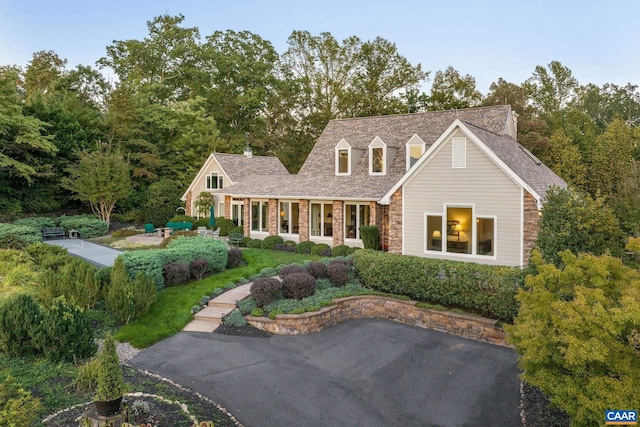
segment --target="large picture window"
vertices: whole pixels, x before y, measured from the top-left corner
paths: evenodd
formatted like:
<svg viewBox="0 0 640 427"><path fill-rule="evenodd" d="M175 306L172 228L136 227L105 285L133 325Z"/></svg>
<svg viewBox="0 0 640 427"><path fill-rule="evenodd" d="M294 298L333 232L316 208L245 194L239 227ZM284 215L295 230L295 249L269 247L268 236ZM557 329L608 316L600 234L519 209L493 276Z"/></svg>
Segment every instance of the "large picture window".
<svg viewBox="0 0 640 427"><path fill-rule="evenodd" d="M445 206L444 216L437 213L431 214L425 214L425 250L457 254L463 254L481 256L495 256L496 244L496 217L487 217L475 216L473 207L455 206Z"/></svg>
<svg viewBox="0 0 640 427"><path fill-rule="evenodd" d="M280 202L279 220L280 224L280 233L289 234L299 234L299 203L295 202Z"/></svg>

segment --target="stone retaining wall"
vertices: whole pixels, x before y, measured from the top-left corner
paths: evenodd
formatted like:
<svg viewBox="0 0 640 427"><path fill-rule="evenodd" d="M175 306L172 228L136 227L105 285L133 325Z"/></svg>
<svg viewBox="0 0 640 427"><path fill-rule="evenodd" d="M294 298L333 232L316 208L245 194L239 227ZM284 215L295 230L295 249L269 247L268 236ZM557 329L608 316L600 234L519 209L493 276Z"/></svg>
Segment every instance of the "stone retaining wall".
<svg viewBox="0 0 640 427"><path fill-rule="evenodd" d="M335 305L322 308L318 311L301 314L278 314L275 320L264 317L246 316L248 323L255 327L280 335L296 335L317 332L325 328L349 319L368 318L388 319L426 328L449 333L462 337L507 347L512 347L506 343L504 330L493 320L450 312L424 309L416 307L416 301L407 301L386 297L365 295L342 298L333 300Z"/></svg>

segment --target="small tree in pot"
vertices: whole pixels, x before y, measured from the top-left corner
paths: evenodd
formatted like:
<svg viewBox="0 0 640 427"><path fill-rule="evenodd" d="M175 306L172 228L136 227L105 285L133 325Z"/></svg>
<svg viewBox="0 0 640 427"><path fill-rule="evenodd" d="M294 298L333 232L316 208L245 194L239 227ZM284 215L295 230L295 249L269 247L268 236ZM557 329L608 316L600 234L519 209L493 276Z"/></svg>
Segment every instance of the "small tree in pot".
<svg viewBox="0 0 640 427"><path fill-rule="evenodd" d="M94 400L94 405L98 415L107 416L113 415L119 411L122 398L125 386L124 384L122 368L121 369L119 358L116 352L116 346L114 338L109 334L105 338L102 352L99 357L100 364L98 373L96 394Z"/></svg>

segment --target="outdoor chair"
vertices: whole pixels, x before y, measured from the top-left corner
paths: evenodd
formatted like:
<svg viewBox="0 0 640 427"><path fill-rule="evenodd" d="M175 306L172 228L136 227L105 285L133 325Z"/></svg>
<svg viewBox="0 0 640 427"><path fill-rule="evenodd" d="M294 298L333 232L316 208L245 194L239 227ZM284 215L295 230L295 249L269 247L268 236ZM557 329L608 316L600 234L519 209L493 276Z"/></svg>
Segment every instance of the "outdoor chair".
<svg viewBox="0 0 640 427"><path fill-rule="evenodd" d="M153 226L155 225L148 223L150 224L144 224L145 235L150 235L155 234L158 230Z"/></svg>
<svg viewBox="0 0 640 427"><path fill-rule="evenodd" d="M200 226L197 228L197 232L200 237L206 237L207 235L207 228L204 226Z"/></svg>
<svg viewBox="0 0 640 427"><path fill-rule="evenodd" d="M242 241L244 237L245 236L241 233L230 233L228 237L228 241L230 245L239 246L239 245Z"/></svg>
<svg viewBox="0 0 640 427"><path fill-rule="evenodd" d="M215 230L210 232L210 236L215 239L219 239L220 235L220 228L219 228Z"/></svg>

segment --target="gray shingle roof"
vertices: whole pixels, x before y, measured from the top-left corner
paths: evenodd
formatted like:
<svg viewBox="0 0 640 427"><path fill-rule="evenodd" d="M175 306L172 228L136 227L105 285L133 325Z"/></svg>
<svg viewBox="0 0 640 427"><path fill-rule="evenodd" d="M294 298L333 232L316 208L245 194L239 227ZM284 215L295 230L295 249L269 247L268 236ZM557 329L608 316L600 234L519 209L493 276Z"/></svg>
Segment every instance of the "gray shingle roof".
<svg viewBox="0 0 640 427"><path fill-rule="evenodd" d="M333 120L328 123L301 169L298 175L291 175L282 170L264 174L264 167L258 172L255 167L242 164L243 156L215 154L221 165L228 174L238 172L238 179L229 177L238 184L225 188L224 192L234 196L253 197L378 200L382 198L406 173L406 144L413 135L418 135L429 148L456 119L461 119L510 169L543 198L549 185L567 186L562 180L543 164L537 164L534 158L510 135L511 107L503 106L360 118ZM368 146L377 135L389 146L397 150L385 176L369 176ZM335 176L335 147L344 138L352 147L363 151L350 176Z"/></svg>
<svg viewBox="0 0 640 427"><path fill-rule="evenodd" d="M286 174L290 174L277 157L255 156L250 158L243 155L220 153L215 153L214 156L231 181L239 183L244 176L254 174L270 175L275 174L279 175Z"/></svg>
<svg viewBox="0 0 640 427"><path fill-rule="evenodd" d="M497 156L527 184L542 197L546 196L547 189L551 186L556 186L564 188L567 184L557 175L515 140L509 136L505 135L498 135L483 129L470 123L465 123L475 135L485 143Z"/></svg>

